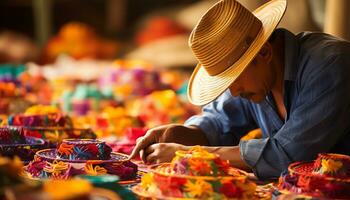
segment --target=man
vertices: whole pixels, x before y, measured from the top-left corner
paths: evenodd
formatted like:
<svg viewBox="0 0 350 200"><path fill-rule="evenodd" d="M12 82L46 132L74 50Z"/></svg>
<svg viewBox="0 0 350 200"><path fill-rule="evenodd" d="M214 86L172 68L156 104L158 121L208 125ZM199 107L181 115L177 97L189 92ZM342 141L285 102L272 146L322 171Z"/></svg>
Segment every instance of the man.
<svg viewBox="0 0 350 200"><path fill-rule="evenodd" d="M312 160L321 152L329 152L350 154L350 80L350 43L322 33L303 33L296 35L284 29L275 29L286 8L286 2L279 0L270 1L252 13L246 10L234 0L221 0L204 15L192 32L189 43L200 64L196 67L190 80L188 96L190 101L197 105L204 105L202 114L191 118L183 125L168 125L151 129L144 137L140 138L130 158L134 157L140 152L142 159L148 163L169 161L177 149L188 149L190 145L204 145L206 149L230 161L232 165L246 170L251 169L259 179L276 178L291 162L303 160ZM256 128L261 128L263 138L244 141L239 141L243 135Z"/></svg>

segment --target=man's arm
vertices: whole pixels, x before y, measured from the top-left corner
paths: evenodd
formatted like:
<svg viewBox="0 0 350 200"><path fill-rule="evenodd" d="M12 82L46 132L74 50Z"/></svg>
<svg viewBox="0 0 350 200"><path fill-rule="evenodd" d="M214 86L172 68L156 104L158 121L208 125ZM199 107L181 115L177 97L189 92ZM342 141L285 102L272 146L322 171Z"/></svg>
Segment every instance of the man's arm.
<svg viewBox="0 0 350 200"><path fill-rule="evenodd" d="M177 143L187 145L203 145L218 146L238 144L239 139L242 135L256 127L254 120L253 120L247 107L247 101L237 98L232 97L228 90L217 99L209 104L203 107L203 111L201 115L194 116L185 122L185 126L175 124L162 126L151 129L147 132L145 136L139 139L130 157L133 158L140 152L143 158L147 158L147 151L144 151L151 145L157 143Z"/></svg>
<svg viewBox="0 0 350 200"><path fill-rule="evenodd" d="M238 146L228 147L208 147L204 146L203 148L208 151L208 152L217 154L219 155L221 159L228 160L232 166L233 166L240 169L246 170L250 170L250 168L241 157L240 154L240 149Z"/></svg>
<svg viewBox="0 0 350 200"><path fill-rule="evenodd" d="M248 132L258 127L257 126L251 114L249 103L249 101L238 97L233 97L228 90L219 97L219 98L208 104L204 106L200 115L196 115L188 119L184 124L186 126L193 126L197 127L202 130L206 137L208 141L210 146L220 146L237 145L241 137Z"/></svg>

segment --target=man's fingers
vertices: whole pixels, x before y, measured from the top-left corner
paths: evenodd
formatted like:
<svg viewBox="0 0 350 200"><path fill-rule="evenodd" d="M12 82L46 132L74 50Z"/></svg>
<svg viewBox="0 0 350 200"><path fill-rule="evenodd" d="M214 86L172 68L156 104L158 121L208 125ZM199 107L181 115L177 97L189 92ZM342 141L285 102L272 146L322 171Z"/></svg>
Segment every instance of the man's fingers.
<svg viewBox="0 0 350 200"><path fill-rule="evenodd" d="M134 158L139 154L140 150L141 150L148 146L149 144L147 143L150 143L146 140L145 135L144 137L140 137L141 139L140 138L136 145L129 157L129 159L133 159Z"/></svg>
<svg viewBox="0 0 350 200"><path fill-rule="evenodd" d="M134 158L139 154L141 150L146 148L151 145L157 142L159 142L159 138L164 131L165 130L170 126L167 125L162 126L158 127L148 130L144 136L137 139L137 142L135 147L129 157L129 159L133 159ZM146 155L147 155L146 151L141 154Z"/></svg>
<svg viewBox="0 0 350 200"><path fill-rule="evenodd" d="M144 149L146 155L150 154L154 152L158 145L159 144L153 144L148 147Z"/></svg>
<svg viewBox="0 0 350 200"><path fill-rule="evenodd" d="M156 153L152 153L148 155L147 154L146 161L145 163L148 164L154 164L155 163L157 159L157 155L154 154Z"/></svg>
<svg viewBox="0 0 350 200"><path fill-rule="evenodd" d="M141 159L144 163L146 161L145 158L146 157L144 149L141 149L139 153Z"/></svg>
<svg viewBox="0 0 350 200"><path fill-rule="evenodd" d="M158 129L151 129L146 132L146 133L143 137L139 137L137 140L136 146L134 148L130 156L129 155L129 159L133 159L134 158L139 154L140 150L147 148L150 145L156 142L157 141L157 137L156 139L155 135Z"/></svg>
<svg viewBox="0 0 350 200"><path fill-rule="evenodd" d="M144 149L143 148L140 152L140 156L143 162L146 163L147 161L147 159L146 159L149 154L156 153L158 152L155 152L155 148L159 145L155 144L153 144L149 146ZM141 153L142 151L142 155Z"/></svg>

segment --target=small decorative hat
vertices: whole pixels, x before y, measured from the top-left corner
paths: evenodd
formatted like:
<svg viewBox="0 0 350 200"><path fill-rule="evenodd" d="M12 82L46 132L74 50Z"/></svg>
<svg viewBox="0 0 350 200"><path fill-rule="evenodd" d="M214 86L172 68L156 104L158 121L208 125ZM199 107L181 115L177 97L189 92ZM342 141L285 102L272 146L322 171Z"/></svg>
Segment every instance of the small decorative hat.
<svg viewBox="0 0 350 200"><path fill-rule="evenodd" d="M123 154L111 152L111 148L102 141L91 139L66 139L55 149L46 149L37 152L33 161L26 166L26 171L29 177L34 178L47 178L66 179L73 176L86 174L89 175L100 175L109 174L118 175L123 180L127 180L135 178L137 173L137 165L128 160L128 156Z"/></svg>
<svg viewBox="0 0 350 200"><path fill-rule="evenodd" d="M14 126L35 127L69 127L72 125L69 117L64 115L63 114L59 109L53 106L42 105L38 105L32 106L26 109L26 110L23 114L19 114L13 115L8 117L8 125Z"/></svg>
<svg viewBox="0 0 350 200"><path fill-rule="evenodd" d="M24 131L25 136L40 138L44 139L48 143L50 147L56 147L58 143L65 139L71 138L72 139L94 139L97 137L96 135L91 129L87 128L75 128L55 127L22 127Z"/></svg>
<svg viewBox="0 0 350 200"><path fill-rule="evenodd" d="M209 103L221 94L233 83L246 67L253 59L270 36L280 21L286 9L286 0L272 0L263 5L251 13L239 3L235 0L220 0L205 13L194 28L189 38L189 45L193 52L199 63L195 69L190 79L188 90L188 95L190 102L196 105L203 105Z"/></svg>
<svg viewBox="0 0 350 200"><path fill-rule="evenodd" d="M37 151L46 148L46 145L44 140L37 138L25 136L23 129L18 127L13 127L3 126L5 127L0 127L0 155L10 157L18 156L22 161L27 162L31 161Z"/></svg>
<svg viewBox="0 0 350 200"><path fill-rule="evenodd" d="M298 193L312 196L313 197L321 198L350 199L350 156L338 154L329 154L325 153L323 154L319 154L317 159L312 162L300 162L292 163L288 168L288 172L284 174L280 177L278 186L279 190L293 193Z"/></svg>
<svg viewBox="0 0 350 200"><path fill-rule="evenodd" d="M215 154L210 153L197 146L188 151L177 151L176 154L171 163L162 164L154 169L149 173L142 177L141 184L134 187L132 189L135 193L142 197L155 197L158 199L254 199L256 185L247 179L247 173L238 169L231 167L227 161L221 159Z"/></svg>
<svg viewBox="0 0 350 200"><path fill-rule="evenodd" d="M21 115L23 114L13 115L8 117L8 125L14 126L35 127L66 127L70 125L70 118L61 114L57 113L53 114L49 114L41 115L34 114L36 115Z"/></svg>

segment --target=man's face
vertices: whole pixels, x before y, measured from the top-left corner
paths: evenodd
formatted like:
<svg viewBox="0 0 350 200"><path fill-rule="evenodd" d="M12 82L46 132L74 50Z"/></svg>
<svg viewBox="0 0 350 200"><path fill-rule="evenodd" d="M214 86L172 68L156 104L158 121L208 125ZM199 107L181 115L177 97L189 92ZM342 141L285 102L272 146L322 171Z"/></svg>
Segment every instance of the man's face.
<svg viewBox="0 0 350 200"><path fill-rule="evenodd" d="M258 103L264 100L269 91L272 89L275 79L274 72L271 66L271 57L272 59L271 52L273 50L265 45L263 48L254 59L246 68L238 78L233 82L229 88L231 95L235 96L239 96L247 99L255 103Z"/></svg>

